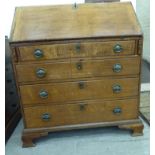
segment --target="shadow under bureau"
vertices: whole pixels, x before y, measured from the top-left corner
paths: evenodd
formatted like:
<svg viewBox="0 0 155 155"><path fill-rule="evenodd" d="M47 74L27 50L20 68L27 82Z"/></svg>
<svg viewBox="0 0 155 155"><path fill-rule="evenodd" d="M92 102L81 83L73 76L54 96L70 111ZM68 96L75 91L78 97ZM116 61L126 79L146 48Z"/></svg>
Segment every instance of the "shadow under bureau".
<svg viewBox="0 0 155 155"><path fill-rule="evenodd" d="M34 146L33 140L46 135L51 132L77 129L110 126L117 126L123 129L131 129L134 136L143 134L143 125L139 117L140 87L140 81L142 46L143 37L141 30L131 3L120 3L104 4L100 3L92 4L87 4L47 6L19 7L16 9L10 37L10 45L12 52L12 60L16 82L20 99L20 103L24 124L24 129L22 135L23 147L27 147Z"/></svg>

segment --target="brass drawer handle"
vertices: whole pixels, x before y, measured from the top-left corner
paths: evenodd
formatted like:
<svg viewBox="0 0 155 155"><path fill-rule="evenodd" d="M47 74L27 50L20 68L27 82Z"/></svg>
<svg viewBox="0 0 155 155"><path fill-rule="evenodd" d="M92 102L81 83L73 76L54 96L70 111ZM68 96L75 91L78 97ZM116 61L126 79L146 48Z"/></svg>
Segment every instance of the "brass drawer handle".
<svg viewBox="0 0 155 155"><path fill-rule="evenodd" d="M80 89L84 89L85 87L85 83L82 81L81 80L78 84Z"/></svg>
<svg viewBox="0 0 155 155"><path fill-rule="evenodd" d="M112 88L114 93L120 93L122 89L120 85L119 84L115 84L115 86L114 84Z"/></svg>
<svg viewBox="0 0 155 155"><path fill-rule="evenodd" d="M38 49L37 48L34 52L35 59L36 58L42 58L44 55L42 50Z"/></svg>
<svg viewBox="0 0 155 155"><path fill-rule="evenodd" d="M36 75L38 78L42 78L45 77L46 73L45 69L43 68L38 68L36 71Z"/></svg>
<svg viewBox="0 0 155 155"><path fill-rule="evenodd" d="M48 96L48 92L46 90L42 90L39 92L39 96L42 98L47 98Z"/></svg>
<svg viewBox="0 0 155 155"><path fill-rule="evenodd" d="M79 105L80 107L80 111L82 111L86 109L87 104L85 103L81 103Z"/></svg>
<svg viewBox="0 0 155 155"><path fill-rule="evenodd" d="M75 46L75 50L78 54L80 52L81 48L80 43L77 43Z"/></svg>
<svg viewBox="0 0 155 155"><path fill-rule="evenodd" d="M43 115L42 113L41 119L45 121L49 121L51 119L51 115L48 113L44 113Z"/></svg>
<svg viewBox="0 0 155 155"><path fill-rule="evenodd" d="M113 67L113 71L118 73L119 72L122 70L122 65L118 63L116 64L114 64Z"/></svg>
<svg viewBox="0 0 155 155"><path fill-rule="evenodd" d="M115 53L119 53L123 51L123 49L121 45L120 44L116 44L113 49L113 50Z"/></svg>
<svg viewBox="0 0 155 155"><path fill-rule="evenodd" d="M113 109L113 113L116 114L121 114L122 113L122 109L118 107L117 107Z"/></svg>
<svg viewBox="0 0 155 155"><path fill-rule="evenodd" d="M79 70L83 69L82 68L82 63L81 62L77 62L76 64L76 68Z"/></svg>

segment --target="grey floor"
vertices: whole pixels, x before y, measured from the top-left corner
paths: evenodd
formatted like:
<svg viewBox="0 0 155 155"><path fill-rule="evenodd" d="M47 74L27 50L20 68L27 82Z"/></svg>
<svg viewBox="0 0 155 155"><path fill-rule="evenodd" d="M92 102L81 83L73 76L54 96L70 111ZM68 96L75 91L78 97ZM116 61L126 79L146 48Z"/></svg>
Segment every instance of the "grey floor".
<svg viewBox="0 0 155 155"><path fill-rule="evenodd" d="M21 145L22 145L21 140L21 134L23 127L22 121L20 121L20 122L12 135L8 141L6 145L6 155L149 155L149 127L144 121L144 135L142 136L136 137L132 137L130 136L130 132L126 130L121 130L116 127L111 127L92 129L79 130L75 131L71 131L56 133L52 133L47 137L42 138L38 140L37 139L36 147L28 148L22 148Z"/></svg>

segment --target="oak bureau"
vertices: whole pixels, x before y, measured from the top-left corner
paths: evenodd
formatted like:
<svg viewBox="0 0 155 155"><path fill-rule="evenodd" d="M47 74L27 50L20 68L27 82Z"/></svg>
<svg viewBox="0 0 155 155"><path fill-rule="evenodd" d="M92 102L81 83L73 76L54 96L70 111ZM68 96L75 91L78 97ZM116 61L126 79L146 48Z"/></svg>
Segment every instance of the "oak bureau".
<svg viewBox="0 0 155 155"><path fill-rule="evenodd" d="M17 7L16 9L11 31L10 40L10 45L12 52L12 59L15 77L21 104L20 104L23 117L24 127L22 135L23 147L27 147L34 146L33 140L46 135L51 132L86 128L90 128L109 126L117 126L122 129L131 129L133 136L142 135L143 131L143 125L139 117L140 89L140 76L143 35L135 13L131 3L126 2L124 3L95 3L72 5L43 6Z"/></svg>

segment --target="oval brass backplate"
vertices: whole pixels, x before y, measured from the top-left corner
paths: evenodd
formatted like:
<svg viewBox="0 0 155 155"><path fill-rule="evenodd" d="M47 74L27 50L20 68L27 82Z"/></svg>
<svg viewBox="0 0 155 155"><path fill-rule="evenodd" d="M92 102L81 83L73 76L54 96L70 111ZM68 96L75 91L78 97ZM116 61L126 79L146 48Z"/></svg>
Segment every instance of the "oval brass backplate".
<svg viewBox="0 0 155 155"><path fill-rule="evenodd" d="M41 117L41 119L45 121L49 121L51 119L51 115L48 113L43 113Z"/></svg>
<svg viewBox="0 0 155 155"><path fill-rule="evenodd" d="M40 49L36 49L34 52L35 59L36 57L38 59L43 57L44 55L43 51Z"/></svg>
<svg viewBox="0 0 155 155"><path fill-rule="evenodd" d="M122 46L120 44L116 44L113 49L114 52L117 53L121 53L123 50Z"/></svg>
<svg viewBox="0 0 155 155"><path fill-rule="evenodd" d="M38 78L42 78L46 76L46 70L43 68L40 68L36 69L36 75Z"/></svg>
<svg viewBox="0 0 155 155"><path fill-rule="evenodd" d="M117 107L113 109L113 113L116 114L121 114L122 113L122 109L119 107Z"/></svg>
<svg viewBox="0 0 155 155"><path fill-rule="evenodd" d="M119 93L123 90L122 89L121 85L117 84L115 84L115 86L114 84L112 88L114 93Z"/></svg>
<svg viewBox="0 0 155 155"><path fill-rule="evenodd" d="M119 63L117 63L113 65L113 71L117 73L119 73L122 69L122 65Z"/></svg>
<svg viewBox="0 0 155 155"><path fill-rule="evenodd" d="M41 90L39 93L40 98L43 98L44 99L48 97L48 92L45 90Z"/></svg>

